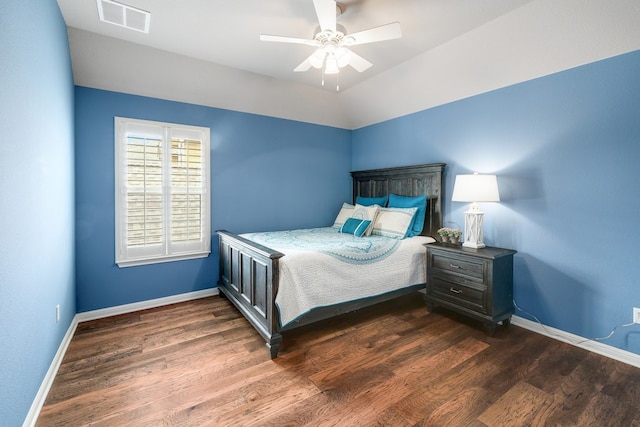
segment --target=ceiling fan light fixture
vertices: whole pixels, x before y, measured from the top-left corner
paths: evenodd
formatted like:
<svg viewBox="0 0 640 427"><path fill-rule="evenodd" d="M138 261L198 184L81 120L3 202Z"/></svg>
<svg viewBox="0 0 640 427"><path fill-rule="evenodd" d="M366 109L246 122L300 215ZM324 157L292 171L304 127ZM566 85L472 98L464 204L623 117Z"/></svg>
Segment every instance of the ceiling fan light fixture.
<svg viewBox="0 0 640 427"><path fill-rule="evenodd" d="M325 53L322 49L318 49L313 55L309 57L308 61L314 68L318 69L322 68L325 58L326 54Z"/></svg>
<svg viewBox="0 0 640 427"><path fill-rule="evenodd" d="M338 63L334 54L329 54L326 59L324 73L327 74L335 74L339 73L339 70Z"/></svg>

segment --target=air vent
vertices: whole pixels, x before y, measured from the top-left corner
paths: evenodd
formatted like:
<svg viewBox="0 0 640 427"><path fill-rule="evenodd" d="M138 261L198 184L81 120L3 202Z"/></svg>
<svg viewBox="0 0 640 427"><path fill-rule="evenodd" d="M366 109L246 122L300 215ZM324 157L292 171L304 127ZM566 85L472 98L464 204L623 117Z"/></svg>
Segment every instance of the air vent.
<svg viewBox="0 0 640 427"><path fill-rule="evenodd" d="M150 13L146 11L126 5L110 0L97 0L98 11L100 20L108 23L138 31L148 33L150 24Z"/></svg>

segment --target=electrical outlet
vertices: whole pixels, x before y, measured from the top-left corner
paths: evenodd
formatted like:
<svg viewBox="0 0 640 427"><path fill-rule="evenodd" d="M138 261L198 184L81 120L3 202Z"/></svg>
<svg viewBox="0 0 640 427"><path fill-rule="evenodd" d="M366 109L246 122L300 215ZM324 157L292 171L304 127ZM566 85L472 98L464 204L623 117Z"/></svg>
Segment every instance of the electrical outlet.
<svg viewBox="0 0 640 427"><path fill-rule="evenodd" d="M633 323L639 323L640 325L640 308L636 307L634 307L633 310Z"/></svg>
<svg viewBox="0 0 640 427"><path fill-rule="evenodd" d="M57 324L60 320L60 305L58 305L60 304L56 305L56 322Z"/></svg>

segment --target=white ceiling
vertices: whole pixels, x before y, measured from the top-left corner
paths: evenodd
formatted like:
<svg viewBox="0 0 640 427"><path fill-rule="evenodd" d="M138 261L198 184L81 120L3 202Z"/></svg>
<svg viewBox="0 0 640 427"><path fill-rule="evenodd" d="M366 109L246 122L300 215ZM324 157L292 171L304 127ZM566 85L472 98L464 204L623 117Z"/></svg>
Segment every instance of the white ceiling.
<svg viewBox="0 0 640 427"><path fill-rule="evenodd" d="M81 85L281 117L347 128L355 128L547 74L640 48L640 0L341 0L344 12L337 21L352 33L395 21L401 23L403 38L353 47L354 51L374 63L373 67L362 73L347 67L340 72L340 93L335 93L335 82L329 75L325 88L320 85L320 70L312 69L305 73L293 73L293 69L313 51L312 46L259 42L260 33L311 38L318 23L312 0L121 0L126 4L151 12L150 34L146 34L99 22L96 0L57 0L68 28L75 83Z"/></svg>
<svg viewBox="0 0 640 427"><path fill-rule="evenodd" d="M120 2L151 12L151 23L149 35L98 21L96 0L58 0L68 26L199 59L263 75L320 87L320 71L314 69L304 73L294 73L293 69L315 50L312 46L262 42L258 38L261 33L304 38L312 38L318 22L312 0L121 0ZM344 11L337 21L352 33L396 21L401 23L403 37L398 40L387 41L353 47L354 51L374 64L372 68L361 74L349 67L342 69L340 76L340 86L345 89L475 28L533 0L341 0ZM327 85L327 90L335 90L335 85Z"/></svg>

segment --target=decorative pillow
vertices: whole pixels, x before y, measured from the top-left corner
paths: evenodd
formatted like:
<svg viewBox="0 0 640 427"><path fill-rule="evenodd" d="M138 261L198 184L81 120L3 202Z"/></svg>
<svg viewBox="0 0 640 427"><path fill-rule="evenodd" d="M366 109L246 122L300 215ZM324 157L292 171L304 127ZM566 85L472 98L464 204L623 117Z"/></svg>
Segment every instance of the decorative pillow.
<svg viewBox="0 0 640 427"><path fill-rule="evenodd" d="M371 224L371 220L365 220L353 218L351 217L346 220L340 229L340 233L344 233L351 234L357 237L362 237Z"/></svg>
<svg viewBox="0 0 640 427"><path fill-rule="evenodd" d="M426 195L411 197L401 196L393 194L389 195L388 207L407 208L415 207L418 209L414 215L412 225L407 237L419 235L423 230L426 212Z"/></svg>
<svg viewBox="0 0 640 427"><path fill-rule="evenodd" d="M409 234L414 217L418 209L416 208L380 208L372 228L372 235L377 235L399 239L403 239Z"/></svg>
<svg viewBox="0 0 640 427"><path fill-rule="evenodd" d="M388 196L376 197L362 197L358 196L356 199L356 203L365 206L380 205L378 206L384 207L386 206L388 198Z"/></svg>
<svg viewBox="0 0 640 427"><path fill-rule="evenodd" d="M366 231L365 230L364 236L370 236L372 229L371 225L375 220L375 218L380 207L376 205L370 206L365 206L356 204L352 213L351 217L362 220L367 220L371 221L371 223Z"/></svg>
<svg viewBox="0 0 640 427"><path fill-rule="evenodd" d="M353 212L355 208L355 206L347 203L343 203L343 205L339 213L334 222L333 227L338 228L340 228L348 218L353 216Z"/></svg>

